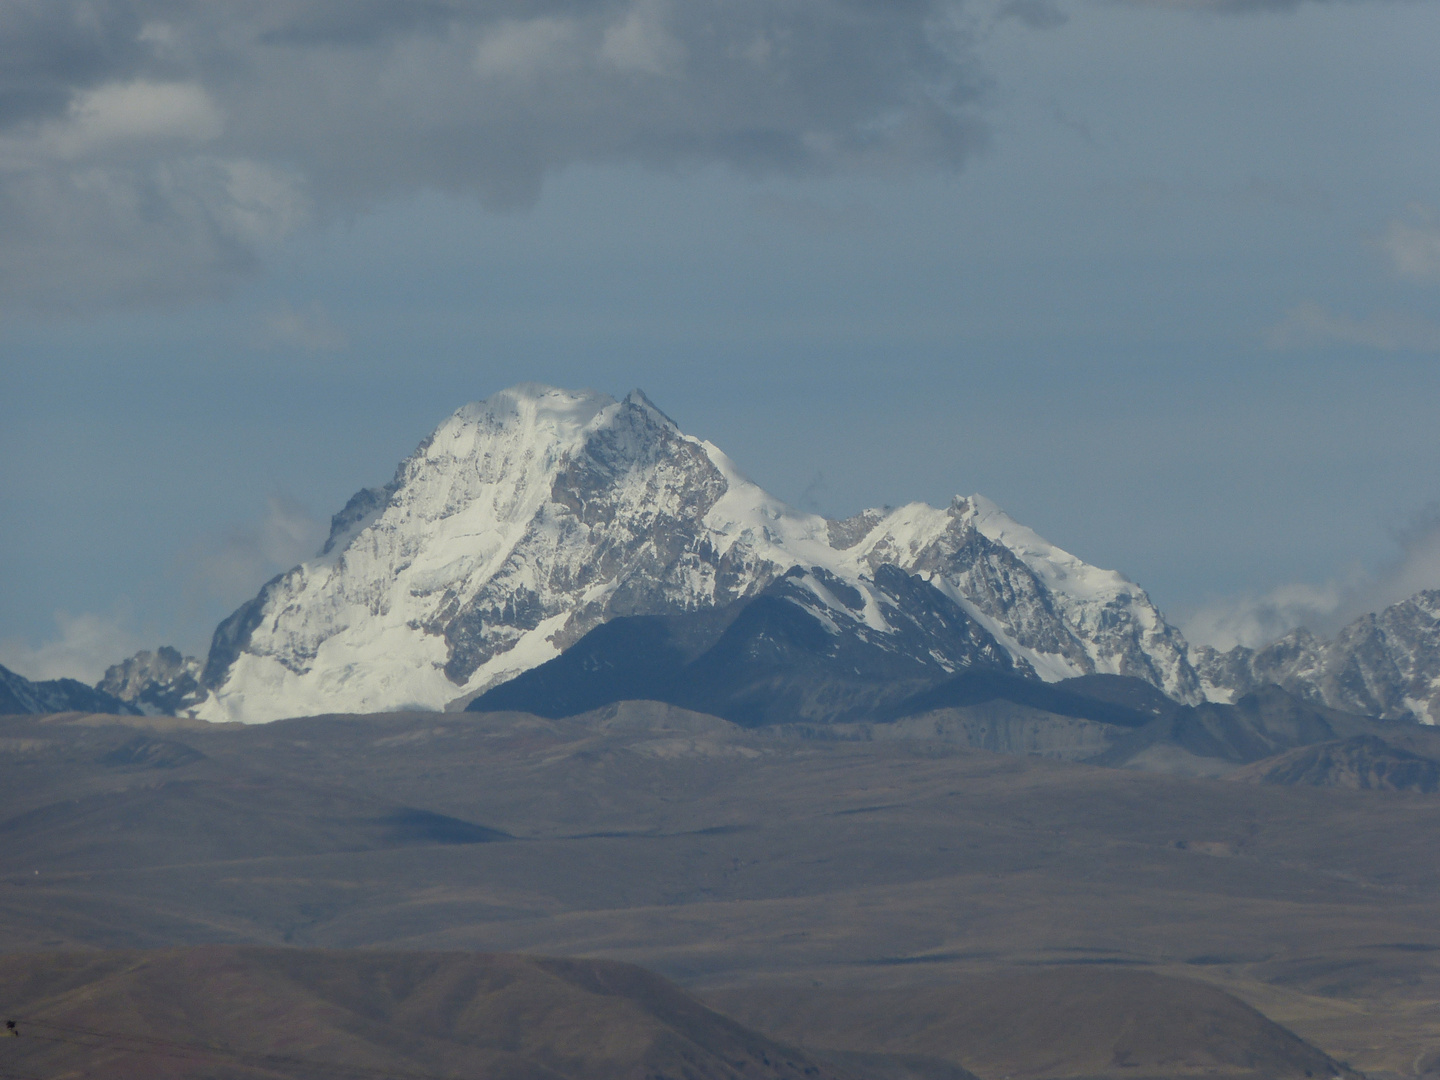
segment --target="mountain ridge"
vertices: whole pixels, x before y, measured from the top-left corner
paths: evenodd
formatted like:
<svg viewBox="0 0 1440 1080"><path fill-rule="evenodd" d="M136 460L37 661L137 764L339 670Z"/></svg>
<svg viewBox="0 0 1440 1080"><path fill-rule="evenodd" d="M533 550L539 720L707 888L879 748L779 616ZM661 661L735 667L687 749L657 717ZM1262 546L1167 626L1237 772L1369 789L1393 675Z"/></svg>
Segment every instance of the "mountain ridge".
<svg viewBox="0 0 1440 1080"><path fill-rule="evenodd" d="M1058 548L980 495L955 496L945 508L920 503L866 510L840 521L797 510L750 482L717 446L686 434L638 389L619 401L605 394L524 384L456 409L401 462L389 483L360 490L332 517L329 535L317 556L274 577L218 625L203 663L168 649L137 655L109 669L97 689L141 711L253 722L317 713L460 709L490 690L553 659L610 619L726 610L759 597L796 568L832 582L824 607L850 625L833 589L865 596L862 633L888 633L880 576L898 572L943 596L974 632L994 643L990 660L1049 682L1092 675L1136 677L1181 704L1230 703L1272 683L1314 704L1384 719L1440 720L1440 591L1424 592L1351 624L1326 643L1299 629L1260 649L1191 646L1136 583ZM940 622L935 640L910 635L911 658L923 668L948 632Z"/></svg>
<svg viewBox="0 0 1440 1080"><path fill-rule="evenodd" d="M0 665L0 715L10 714L58 713L71 711L116 714L139 714L141 709L99 687L93 688L77 680L68 678L34 681Z"/></svg>
<svg viewBox="0 0 1440 1080"><path fill-rule="evenodd" d="M1412 717L1431 724L1440 721L1440 590L1423 590L1406 599L1353 620L1328 641L1321 641L1305 628L1297 628L1258 650L1239 645L1224 653L1203 645L1191 651L1207 695L1223 701L1270 683L1310 700L1346 711L1392 719Z"/></svg>
<svg viewBox="0 0 1440 1080"><path fill-rule="evenodd" d="M1181 700L1199 700L1199 681L1184 656L1184 642L1138 586L1051 545L979 496L955 499L944 510L918 503L837 522L795 510L748 481L717 446L685 434L638 390L619 401L591 391L573 392L527 384L460 408L424 440L385 487L363 489L337 514L321 555L273 579L218 627L202 678L210 694L194 711L205 719L267 720L307 712L459 707L491 687L553 658L596 626L616 617L711 609L755 597L795 566L815 567L854 588L872 592L882 567L895 567L942 592L1005 651L1010 665L1028 666L1046 680L1100 671L1141 676Z"/></svg>

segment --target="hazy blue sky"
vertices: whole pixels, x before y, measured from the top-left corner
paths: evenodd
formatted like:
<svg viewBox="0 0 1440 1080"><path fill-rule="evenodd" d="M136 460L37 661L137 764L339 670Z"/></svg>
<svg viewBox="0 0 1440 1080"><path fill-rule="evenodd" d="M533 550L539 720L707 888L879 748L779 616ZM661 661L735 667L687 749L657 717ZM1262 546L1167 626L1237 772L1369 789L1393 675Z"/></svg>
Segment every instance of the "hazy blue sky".
<svg viewBox="0 0 1440 1080"><path fill-rule="evenodd" d="M1440 580L1440 5L1430 0L1193 4L1052 0L247 0L243 2L10 0L0 7L0 591L0 661L34 677L98 674L107 662L166 641L201 652L217 619L314 546L322 523L356 488L388 480L397 462L453 408L521 380L647 393L687 431L713 440L776 495L834 516L870 505L982 492L1076 555L1135 578L1192 637L1227 644L1307 621L1318 627Z"/></svg>

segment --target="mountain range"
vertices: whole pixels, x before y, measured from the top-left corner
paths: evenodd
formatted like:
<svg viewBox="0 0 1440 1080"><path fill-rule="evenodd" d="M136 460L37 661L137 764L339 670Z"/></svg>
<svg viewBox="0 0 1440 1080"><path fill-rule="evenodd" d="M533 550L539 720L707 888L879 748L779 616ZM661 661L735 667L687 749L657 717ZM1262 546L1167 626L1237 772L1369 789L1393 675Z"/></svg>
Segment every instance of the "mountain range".
<svg viewBox="0 0 1440 1080"><path fill-rule="evenodd" d="M25 680L5 672L14 711L37 711L26 703L255 722L316 713L460 709L490 693L503 701L534 681L517 679L577 650L570 665L625 652L649 674L612 672L619 684L687 686L728 687L733 713L752 722L837 721L890 716L902 700L975 670L1047 683L1104 673L1139 680L1181 705L1234 702L1272 683L1308 703L1368 717L1440 721L1440 591L1425 592L1352 624L1327 643L1300 628L1263 649L1191 647L1136 583L1057 548L980 495L954 498L944 509L918 503L832 520L791 508L747 480L720 448L684 433L638 390L622 399L524 384L459 409L402 461L389 484L359 491L332 520L329 537L316 557L274 578L218 626L204 663L169 649L140 654L110 668L96 690L119 704L36 697ZM595 706L595 686L580 693L575 711Z"/></svg>

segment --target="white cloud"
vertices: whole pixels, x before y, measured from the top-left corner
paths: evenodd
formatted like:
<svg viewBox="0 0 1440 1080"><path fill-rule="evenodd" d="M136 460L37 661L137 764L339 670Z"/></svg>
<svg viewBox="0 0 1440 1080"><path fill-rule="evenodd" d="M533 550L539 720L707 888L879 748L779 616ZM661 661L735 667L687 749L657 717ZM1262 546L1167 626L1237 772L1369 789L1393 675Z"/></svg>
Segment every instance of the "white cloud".
<svg viewBox="0 0 1440 1080"><path fill-rule="evenodd" d="M1382 249L1390 259L1394 272L1401 277L1424 280L1440 277L1440 222L1432 209L1417 204L1411 207L1409 220L1391 220L1379 242Z"/></svg>
<svg viewBox="0 0 1440 1080"><path fill-rule="evenodd" d="M102 151L111 151L128 143L176 140L188 142L206 142L220 137L224 126L223 115L203 88L193 83L164 83L141 80L111 84L77 95L65 119L45 126L40 139L61 158L76 158Z"/></svg>
<svg viewBox="0 0 1440 1080"><path fill-rule="evenodd" d="M237 604L253 595L269 578L314 556L328 534L328 524L314 517L305 507L283 495L268 496L265 512L258 523L235 527L227 532L201 537L180 557L191 604L197 606L208 601Z"/></svg>
<svg viewBox="0 0 1440 1080"><path fill-rule="evenodd" d="M38 681L60 678L73 678L92 685L102 677L107 667L133 654L145 646L121 618L90 613L73 616L58 611L54 616L59 636L37 646L14 640L0 641L0 663L27 678Z"/></svg>
<svg viewBox="0 0 1440 1080"><path fill-rule="evenodd" d="M310 202L297 178L281 169L251 161L185 154L142 163L41 161L7 172L0 165L0 306L21 304L43 308L70 308L89 304L208 297L253 270L263 252L310 221ZM10 147L0 140L0 162Z"/></svg>
<svg viewBox="0 0 1440 1080"><path fill-rule="evenodd" d="M318 303L313 303L303 309L296 309L287 303L262 321L267 344L297 347L312 352L329 352L341 350L348 345L348 338Z"/></svg>
<svg viewBox="0 0 1440 1080"><path fill-rule="evenodd" d="M315 518L306 508L285 496L273 495L267 498L267 507L258 529L258 551L275 569L287 569L314 556L328 534L328 523Z"/></svg>
<svg viewBox="0 0 1440 1080"><path fill-rule="evenodd" d="M1348 579L1320 584L1290 583L1263 594L1226 598L1205 606L1179 621L1187 640L1225 650L1237 645L1260 647L1301 625L1326 638L1361 615L1378 611L1424 590L1440 588L1440 506L1431 506L1416 516L1395 536L1396 552L1392 558L1373 571L1355 571Z"/></svg>
<svg viewBox="0 0 1440 1080"><path fill-rule="evenodd" d="M572 18L540 17L527 20L504 19L482 38L476 48L473 67L482 77L530 79L568 63L579 39L578 22Z"/></svg>
<svg viewBox="0 0 1440 1080"><path fill-rule="evenodd" d="M1289 350L1340 345L1350 345L1384 351L1440 352L1440 325L1412 315L1389 311L1379 311L1364 319L1332 313L1316 302L1308 301L1294 307L1275 325L1267 331L1266 340L1272 349Z"/></svg>
<svg viewBox="0 0 1440 1080"><path fill-rule="evenodd" d="M1440 505L1432 505L1416 517L1398 534L1399 556L1384 567L1352 609L1359 613L1388 605L1413 595L1420 590L1440 588Z"/></svg>
<svg viewBox="0 0 1440 1080"><path fill-rule="evenodd" d="M1247 595L1222 599L1202 607L1180 620L1181 630L1192 644L1210 645L1225 652L1238 645L1258 647L1276 639L1297 626L1315 627L1327 624L1340 605L1343 590L1335 585L1287 584L1259 596Z"/></svg>
<svg viewBox="0 0 1440 1080"><path fill-rule="evenodd" d="M605 29L599 55L618 70L656 76L677 75L686 59L686 49L667 29L664 23L664 11L658 0L636 0L622 19Z"/></svg>

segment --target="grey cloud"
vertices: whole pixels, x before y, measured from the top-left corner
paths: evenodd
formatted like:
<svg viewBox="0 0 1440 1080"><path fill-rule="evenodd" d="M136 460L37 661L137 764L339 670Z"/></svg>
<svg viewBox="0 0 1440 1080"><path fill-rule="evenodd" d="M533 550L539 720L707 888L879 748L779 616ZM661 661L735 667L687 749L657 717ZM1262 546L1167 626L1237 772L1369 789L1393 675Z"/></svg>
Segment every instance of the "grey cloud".
<svg viewBox="0 0 1440 1080"><path fill-rule="evenodd" d="M326 523L315 518L302 506L286 496L275 495L268 498L265 512L258 522L233 528L224 533L201 537L180 557L180 567L186 583L187 598L192 607L198 607L217 600L231 607L255 593L262 583L280 571L287 570L316 554L328 531Z"/></svg>
<svg viewBox="0 0 1440 1080"><path fill-rule="evenodd" d="M96 2L83 4L57 3L52 0L9 0L0 7L0 129L63 114L76 91L136 73L144 64L149 50L142 40L143 22L140 12L131 4Z"/></svg>
<svg viewBox="0 0 1440 1080"><path fill-rule="evenodd" d="M949 4L822 2L603 0L582 5L549 5L516 17L495 5L464 8L440 36L417 33L370 48L297 58L295 49L257 49L248 83L223 97L235 114L236 133L260 153L284 153L306 161L321 189L345 197L374 197L425 185L474 194L494 205L522 205L535 197L545 173L581 161L635 160L659 167L715 160L754 172L826 170L880 160L956 164L973 148L979 124L967 109L978 94L968 61L954 52L958 39L942 35ZM316 112L281 108L284 100L309 102Z"/></svg>
<svg viewBox="0 0 1440 1080"><path fill-rule="evenodd" d="M71 678L92 684L99 680L108 666L142 648L145 644L126 616L89 613L73 616L63 612L55 612L56 635L38 645L19 640L0 641L0 663L25 677L36 680Z"/></svg>
<svg viewBox="0 0 1440 1080"><path fill-rule="evenodd" d="M1409 207L1407 218L1391 220L1378 244L1390 260L1393 271L1400 277L1421 280L1440 278L1440 223L1434 210L1424 205L1417 204Z"/></svg>
<svg viewBox="0 0 1440 1080"><path fill-rule="evenodd" d="M1224 15L1238 15L1263 12L1286 12L1295 10L1307 3L1316 3L1365 2L1365 0L1126 0L1134 6L1162 8L1203 12L1212 12Z"/></svg>
<svg viewBox="0 0 1440 1080"><path fill-rule="evenodd" d="M181 0L134 0L130 3L23 0L0 18L0 71L0 286L12 302L41 303L53 293L104 300L213 291L256 264L267 243L337 207L349 211L429 188L477 198L490 207L524 207L536 198L547 174L578 163L637 162L660 170L716 162L755 176L961 166L986 140L978 109L985 81L973 57L974 30L956 0L476 0L264 0L240 5Z"/></svg>
<svg viewBox="0 0 1440 1080"><path fill-rule="evenodd" d="M270 45L355 47L374 45L390 37L416 31L443 32L448 25L467 14L463 6L432 0L329 0L325 2L293 5L297 10L283 13L276 24L261 32L258 38L260 43Z"/></svg>
<svg viewBox="0 0 1440 1080"><path fill-rule="evenodd" d="M1066 24L1070 18L1051 0L1006 0L998 8L996 14L997 20L1012 19L1032 29L1048 29Z"/></svg>

